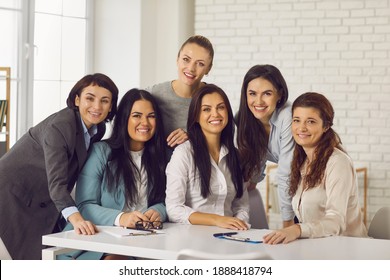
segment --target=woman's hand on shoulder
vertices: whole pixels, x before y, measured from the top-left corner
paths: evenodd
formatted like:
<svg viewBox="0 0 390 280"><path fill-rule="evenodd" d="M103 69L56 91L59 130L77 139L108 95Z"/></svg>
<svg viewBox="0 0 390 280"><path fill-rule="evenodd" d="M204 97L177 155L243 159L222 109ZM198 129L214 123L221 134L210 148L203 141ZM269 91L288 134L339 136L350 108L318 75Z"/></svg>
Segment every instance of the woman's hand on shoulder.
<svg viewBox="0 0 390 280"><path fill-rule="evenodd" d="M170 133L167 139L167 142L168 146L172 147L176 147L175 146L183 143L188 140L188 137L187 132L180 128L179 128Z"/></svg>
<svg viewBox="0 0 390 280"><path fill-rule="evenodd" d="M225 228L235 230L248 230L248 225L243 221L235 217L223 216L219 216L216 220L216 226L223 228Z"/></svg>
<svg viewBox="0 0 390 280"><path fill-rule="evenodd" d="M93 235L98 232L97 228L96 227L92 222L84 220L84 219L79 212L75 212L77 213L74 213L68 217L69 222L73 225L74 231L78 234L89 235Z"/></svg>
<svg viewBox="0 0 390 280"><path fill-rule="evenodd" d="M278 230L272 232L263 236L263 240L265 244L270 244L272 245L280 243L286 244L299 238L301 233L301 230L299 225L298 224L294 224L294 225Z"/></svg>

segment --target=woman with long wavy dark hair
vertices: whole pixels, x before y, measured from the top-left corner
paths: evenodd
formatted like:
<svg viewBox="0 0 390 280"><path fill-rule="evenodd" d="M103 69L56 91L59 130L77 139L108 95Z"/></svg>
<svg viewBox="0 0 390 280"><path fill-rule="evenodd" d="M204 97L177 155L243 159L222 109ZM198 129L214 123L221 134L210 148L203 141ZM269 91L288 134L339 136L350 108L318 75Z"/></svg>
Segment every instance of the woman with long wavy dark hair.
<svg viewBox="0 0 390 280"><path fill-rule="evenodd" d="M290 165L293 153L294 143L291 133L291 104L288 100L288 87L279 69L272 65L255 65L248 70L243 80L239 110L237 116L237 142L245 181L249 181L248 187L249 195L251 190L255 188L257 183L263 180L267 160L274 163L278 164L276 176L280 209L284 227L293 224L294 213L291 204L291 198L288 193L289 187L288 181L290 172Z"/></svg>
<svg viewBox="0 0 390 280"><path fill-rule="evenodd" d="M296 144L292 163L290 181L290 193L293 197L292 204L299 223L283 229L272 232L264 237L264 241L269 244L288 243L298 238L314 238L338 235L361 237L367 237L367 231L363 221L359 203L358 189L356 173L352 161L342 147L340 137L332 128L334 115L333 107L326 97L318 93L308 92L298 97L294 102L292 107L293 113L292 133Z"/></svg>
<svg viewBox="0 0 390 280"><path fill-rule="evenodd" d="M206 84L193 95L188 114L187 128L189 140L176 148L166 169L167 179L166 204L169 220L175 222L218 226L225 228L243 230L248 229L248 199L246 191L243 187L243 179L239 163L238 154L234 145L234 127L232 110L228 98L222 89L212 84Z"/></svg>
<svg viewBox="0 0 390 280"><path fill-rule="evenodd" d="M136 222L147 222L158 223L166 221L166 210L164 206L166 182L165 170L167 161L164 147L165 143L161 114L153 96L145 90L131 89L124 95L119 104L111 136L106 140L93 145L92 150L84 167L80 174L76 190L76 200L81 214L97 225L116 226L136 228ZM107 256L96 252L77 252L67 257L83 259L127 259L127 257L112 255Z"/></svg>

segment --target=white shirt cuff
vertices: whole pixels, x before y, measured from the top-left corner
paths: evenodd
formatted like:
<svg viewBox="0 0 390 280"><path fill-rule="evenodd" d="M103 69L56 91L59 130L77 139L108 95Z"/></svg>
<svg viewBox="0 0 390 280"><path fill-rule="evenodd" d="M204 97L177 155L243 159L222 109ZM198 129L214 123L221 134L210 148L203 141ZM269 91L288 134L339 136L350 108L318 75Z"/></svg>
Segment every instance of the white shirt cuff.
<svg viewBox="0 0 390 280"><path fill-rule="evenodd" d="M122 212L118 214L114 222L115 227L116 226L120 226L120 218L124 212Z"/></svg>

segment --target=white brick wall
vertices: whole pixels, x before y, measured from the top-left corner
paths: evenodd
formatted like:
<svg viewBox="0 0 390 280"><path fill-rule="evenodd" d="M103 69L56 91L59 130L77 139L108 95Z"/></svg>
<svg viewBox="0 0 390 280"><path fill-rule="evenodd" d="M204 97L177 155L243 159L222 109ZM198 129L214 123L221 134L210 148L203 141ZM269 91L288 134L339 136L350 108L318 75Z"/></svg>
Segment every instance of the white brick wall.
<svg viewBox="0 0 390 280"><path fill-rule="evenodd" d="M290 92L290 101L306 91L316 91L324 94L331 100L336 112L335 129L340 135L356 166L368 168L369 185L368 196L368 215L369 221L378 208L384 205L390 205L390 0L322 0L195 0L195 32L208 37L215 46L215 61L207 81L218 84L227 92L234 109L238 108L241 84L243 77L248 69L255 64L273 64L281 70L288 84Z"/></svg>

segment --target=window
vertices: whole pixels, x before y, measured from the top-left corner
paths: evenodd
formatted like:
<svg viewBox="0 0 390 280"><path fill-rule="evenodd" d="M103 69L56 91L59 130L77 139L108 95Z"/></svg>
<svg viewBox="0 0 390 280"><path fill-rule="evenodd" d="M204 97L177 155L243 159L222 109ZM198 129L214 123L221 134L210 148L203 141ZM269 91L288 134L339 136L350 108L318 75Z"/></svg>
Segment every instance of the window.
<svg viewBox="0 0 390 280"><path fill-rule="evenodd" d="M90 68L91 47L90 40L91 20L87 17L92 9L92 0L0 0L0 30L1 34L0 51L0 67L11 67L11 102L10 142L11 146L26 132L28 128L36 124L51 114L66 106L66 98L72 86L83 76L87 73Z"/></svg>
<svg viewBox="0 0 390 280"><path fill-rule="evenodd" d="M80 78L86 74L87 64L86 54L87 44L87 1L83 0L35 0L34 54L33 111L33 124L37 124L49 115L57 111L66 106L66 99L71 88ZM39 107L39 111L34 109Z"/></svg>
<svg viewBox="0 0 390 280"><path fill-rule="evenodd" d="M11 67L11 84L10 116L11 122L9 135L10 137L10 144L14 143L16 138L16 129L17 101L17 96L19 81L19 61L20 54L23 50L24 47L22 42L23 32L22 20L23 10L22 0L2 0L0 3L0 32L1 36L0 45L0 67ZM0 76L0 100L4 100L6 97L6 80L4 76L4 72L2 72ZM0 142L5 141L5 134L0 134Z"/></svg>

